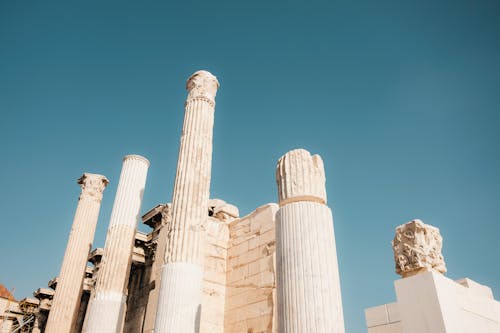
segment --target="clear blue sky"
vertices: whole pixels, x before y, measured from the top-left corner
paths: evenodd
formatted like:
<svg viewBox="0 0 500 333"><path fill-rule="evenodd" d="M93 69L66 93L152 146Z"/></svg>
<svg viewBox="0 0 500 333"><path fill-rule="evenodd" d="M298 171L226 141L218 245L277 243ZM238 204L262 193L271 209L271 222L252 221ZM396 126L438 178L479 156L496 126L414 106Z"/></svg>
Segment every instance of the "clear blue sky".
<svg viewBox="0 0 500 333"><path fill-rule="evenodd" d="M75 180L84 172L103 173L111 182L105 192L94 245L103 245L124 154L144 154L151 162L142 212L171 199L183 113L186 77L201 68L218 75L221 85L217 99L211 195L236 204L244 215L260 205L277 200L274 170L277 159L289 150L301 147L321 155L325 162L329 203L334 213L347 332L365 332L363 308L395 300L393 281L399 277L394 272L390 243L395 227L416 217L440 228L444 239L444 254L450 279L466 277L491 286L500 298L500 218L500 2L496 0L412 1L390 0L372 1L202 1L82 1L0 1L0 212L0 282L15 290L15 297L23 298L58 274L80 189Z"/></svg>

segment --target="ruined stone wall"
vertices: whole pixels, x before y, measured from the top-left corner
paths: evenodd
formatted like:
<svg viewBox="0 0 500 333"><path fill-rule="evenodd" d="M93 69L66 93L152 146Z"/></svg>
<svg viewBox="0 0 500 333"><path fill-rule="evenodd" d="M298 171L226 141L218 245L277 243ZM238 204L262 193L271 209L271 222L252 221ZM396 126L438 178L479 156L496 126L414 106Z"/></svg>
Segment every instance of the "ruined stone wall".
<svg viewBox="0 0 500 333"><path fill-rule="evenodd" d="M276 332L275 323L275 293L276 289L275 276L275 214L278 209L277 204L268 204L258 208L249 215L229 224L229 235L230 239L228 253L225 316L225 332L243 333Z"/></svg>
<svg viewBox="0 0 500 333"><path fill-rule="evenodd" d="M275 204L268 204L260 207L246 217L238 218L237 208L215 200L216 207L209 207L209 215L204 226L204 267L202 309L200 320L200 333L257 333L261 332L276 333L275 254L275 215L279 206ZM157 297L160 280L159 268L162 264L161 257L157 255L157 251L165 248L166 236L163 242L158 237L160 233L169 231L171 219L167 210L157 209L163 215L155 215L157 220L153 231L146 235L137 234L132 260L132 266L127 289L128 294L122 332L130 333L152 333L157 305ZM82 314L87 309L82 308Z"/></svg>
<svg viewBox="0 0 500 333"><path fill-rule="evenodd" d="M206 229L204 271L202 309L200 323L200 333L224 333L224 315L226 292L226 278L229 232L228 224L215 218L209 217L206 224Z"/></svg>

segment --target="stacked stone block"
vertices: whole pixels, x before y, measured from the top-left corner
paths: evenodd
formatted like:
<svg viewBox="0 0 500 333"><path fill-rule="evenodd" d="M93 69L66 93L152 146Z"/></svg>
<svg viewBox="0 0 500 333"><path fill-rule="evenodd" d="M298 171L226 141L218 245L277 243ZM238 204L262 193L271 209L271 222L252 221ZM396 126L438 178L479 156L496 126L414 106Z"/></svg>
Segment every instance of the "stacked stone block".
<svg viewBox="0 0 500 333"><path fill-rule="evenodd" d="M276 204L269 204L259 208L251 214L230 224L229 229L230 246L228 250L226 303L225 332L265 332L269 333L277 331L274 321L275 313L275 292L276 288L275 279L275 214L278 208Z"/></svg>

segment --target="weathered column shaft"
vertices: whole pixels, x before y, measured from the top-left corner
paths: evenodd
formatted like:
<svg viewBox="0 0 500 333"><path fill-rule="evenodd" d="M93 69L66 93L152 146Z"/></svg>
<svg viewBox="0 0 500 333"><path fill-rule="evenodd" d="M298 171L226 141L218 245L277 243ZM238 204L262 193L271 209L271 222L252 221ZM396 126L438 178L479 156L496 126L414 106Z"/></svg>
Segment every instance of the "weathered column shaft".
<svg viewBox="0 0 500 333"><path fill-rule="evenodd" d="M282 157L278 163L277 178L280 207L276 217L276 237L277 241L276 254L277 269L278 331L284 333L316 332L321 333L344 333L344 327L338 267L332 213L326 202L325 181L323 163L319 155L311 156L306 150L293 150Z"/></svg>
<svg viewBox="0 0 500 333"><path fill-rule="evenodd" d="M173 227L165 259L165 263L174 262L183 262L202 263L202 225L207 217L211 172L212 146L212 132L214 120L214 107L212 103L204 98L187 99L183 131L181 142L172 203L173 210L172 215Z"/></svg>
<svg viewBox="0 0 500 333"><path fill-rule="evenodd" d="M69 238L51 308L47 322L46 333L69 333L74 325L75 317L79 307L85 270L89 253L91 248L99 213L102 197L102 193L106 186L108 181L104 176L100 175L85 173L78 181L82 189Z"/></svg>
<svg viewBox="0 0 500 333"><path fill-rule="evenodd" d="M103 256L95 288L95 295L91 303L91 307L88 311L84 332L101 333L110 333L121 332L124 315L124 310L126 298L126 289L129 278L132 254L137 226L146 180L149 163L144 157L136 155L127 155L124 160L106 239Z"/></svg>
<svg viewBox="0 0 500 333"><path fill-rule="evenodd" d="M177 332L198 332L199 326L203 273L202 269L203 257L204 231L203 226L207 218L211 171L212 143L214 116L215 96L219 85L216 77L205 71L197 71L187 81L188 98L186 102L184 122L180 146L172 204L172 229L168 238L165 256L165 264L162 269L162 274L155 329L156 333Z"/></svg>

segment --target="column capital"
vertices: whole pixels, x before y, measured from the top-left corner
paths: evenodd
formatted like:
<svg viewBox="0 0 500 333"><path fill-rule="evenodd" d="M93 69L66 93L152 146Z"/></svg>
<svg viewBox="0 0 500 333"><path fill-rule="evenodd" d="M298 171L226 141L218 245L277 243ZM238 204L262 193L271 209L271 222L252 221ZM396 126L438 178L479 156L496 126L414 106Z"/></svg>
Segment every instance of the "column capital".
<svg viewBox="0 0 500 333"><path fill-rule="evenodd" d="M392 242L395 263L396 273L400 275L404 278L427 271L435 271L443 274L447 271L442 253L442 239L439 229L433 226L425 224L418 218L396 228L395 236Z"/></svg>
<svg viewBox="0 0 500 333"><path fill-rule="evenodd" d="M194 99L204 99L211 104L215 104L215 97L218 89L220 85L216 77L212 74L204 70L200 70L191 75L188 79L186 83L186 88L188 92L187 102Z"/></svg>
<svg viewBox="0 0 500 333"><path fill-rule="evenodd" d="M325 173L322 158L318 155L311 155L307 150L301 149L295 149L287 153L279 159L276 169L276 179L278 187L278 194L280 206L290 203L300 201L311 201L326 204Z"/></svg>
<svg viewBox="0 0 500 333"><path fill-rule="evenodd" d="M82 190L80 197L80 199L85 196L88 196L99 202L102 200L103 192L107 185L108 185L109 181L105 176L97 174L85 173L76 181L80 186Z"/></svg>

